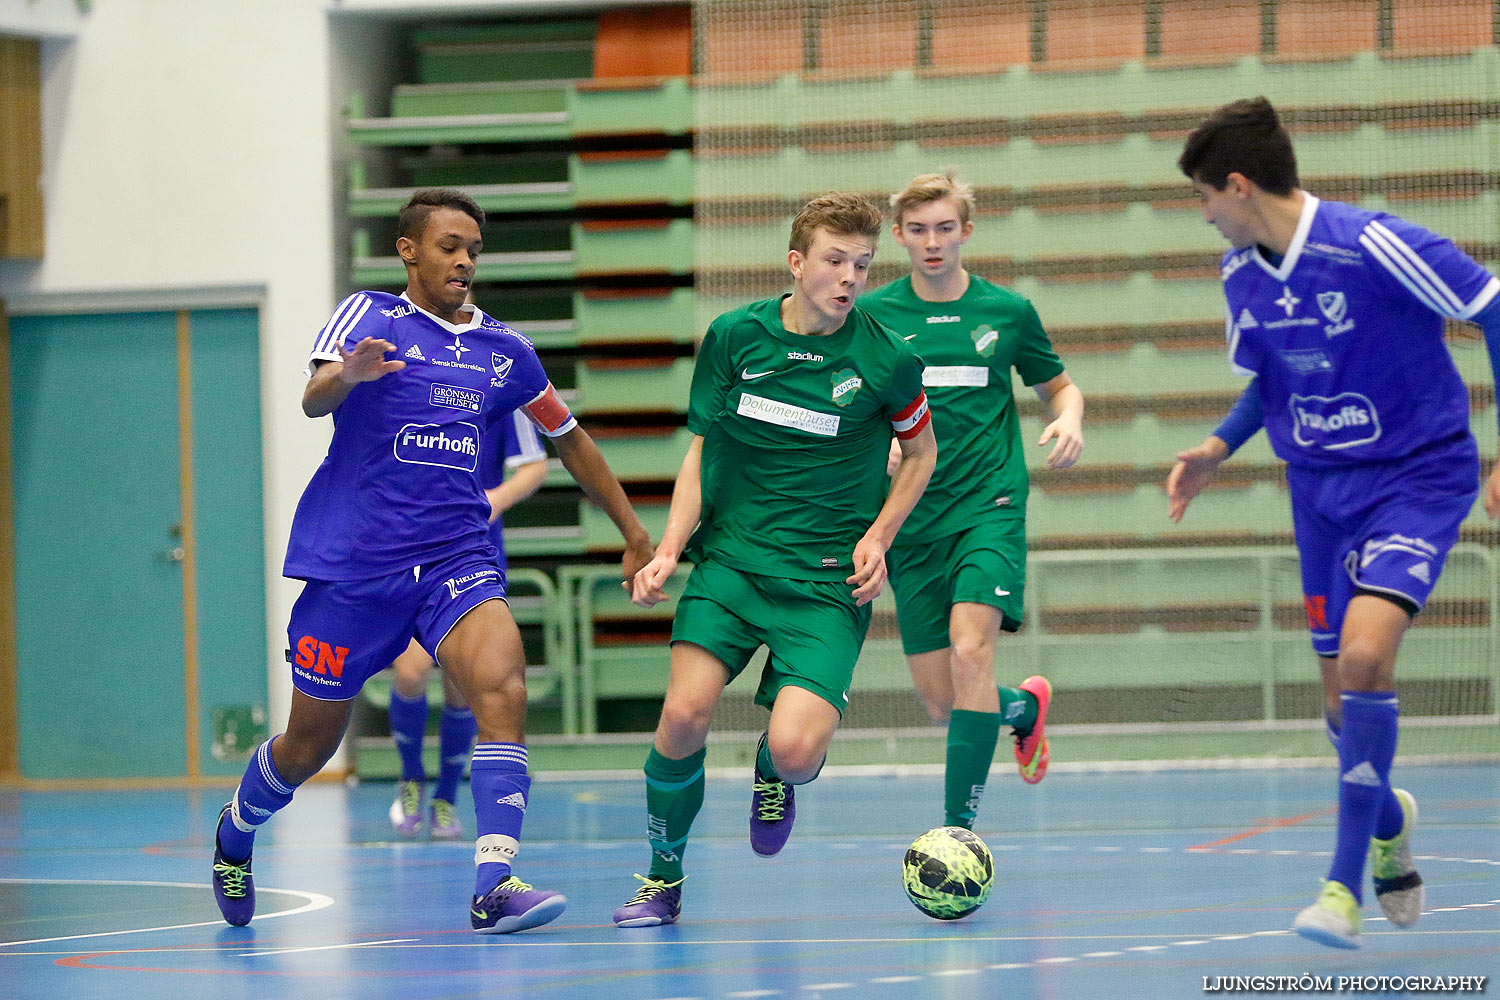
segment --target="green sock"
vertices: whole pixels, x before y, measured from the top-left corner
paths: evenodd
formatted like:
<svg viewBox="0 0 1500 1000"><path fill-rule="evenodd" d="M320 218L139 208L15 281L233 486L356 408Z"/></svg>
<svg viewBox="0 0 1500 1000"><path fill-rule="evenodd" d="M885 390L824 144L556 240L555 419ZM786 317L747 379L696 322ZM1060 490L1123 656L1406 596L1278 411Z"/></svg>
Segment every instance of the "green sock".
<svg viewBox="0 0 1500 1000"><path fill-rule="evenodd" d="M1003 723L1010 726L1020 735L1028 734L1035 724L1039 706L1036 697L1029 692L1018 688L1000 686L998 690L1000 703L1000 712Z"/></svg>
<svg viewBox="0 0 1500 1000"><path fill-rule="evenodd" d="M703 803L705 784L703 765L707 749L701 749L687 758L676 760L662 756L652 747L644 767L647 785L648 839L652 852L650 878L671 882L683 878L682 858L691 826Z"/></svg>
<svg viewBox="0 0 1500 1000"><path fill-rule="evenodd" d="M994 755L1002 719L1002 714L955 709L951 712L947 741L944 800L946 825L972 828Z"/></svg>
<svg viewBox="0 0 1500 1000"><path fill-rule="evenodd" d="M756 760L756 769L760 777L772 780L780 780L772 762L769 750L768 737L764 735L759 743Z"/></svg>

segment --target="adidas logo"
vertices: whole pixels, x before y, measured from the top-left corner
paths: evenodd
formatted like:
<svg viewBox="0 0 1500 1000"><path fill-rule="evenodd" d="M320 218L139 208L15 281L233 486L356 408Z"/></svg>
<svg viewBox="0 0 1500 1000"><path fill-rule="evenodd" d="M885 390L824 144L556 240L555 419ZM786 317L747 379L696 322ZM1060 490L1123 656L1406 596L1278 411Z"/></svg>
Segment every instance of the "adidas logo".
<svg viewBox="0 0 1500 1000"><path fill-rule="evenodd" d="M1344 773L1341 778L1341 782L1370 787L1380 787L1382 783L1369 761L1364 761Z"/></svg>
<svg viewBox="0 0 1500 1000"><path fill-rule="evenodd" d="M526 800L523 794L519 792L515 792L496 800L497 804L511 806L519 809L524 812L526 808Z"/></svg>
<svg viewBox="0 0 1500 1000"><path fill-rule="evenodd" d="M1236 324L1240 329L1250 329L1260 326L1251 313L1249 313L1248 308L1243 308Z"/></svg>
<svg viewBox="0 0 1500 1000"><path fill-rule="evenodd" d="M1423 562L1414 565L1408 568L1407 573L1423 583L1429 585L1431 584L1431 576L1428 562Z"/></svg>
<svg viewBox="0 0 1500 1000"><path fill-rule="evenodd" d="M418 345L414 344L405 353L405 357L420 360L426 360Z"/></svg>

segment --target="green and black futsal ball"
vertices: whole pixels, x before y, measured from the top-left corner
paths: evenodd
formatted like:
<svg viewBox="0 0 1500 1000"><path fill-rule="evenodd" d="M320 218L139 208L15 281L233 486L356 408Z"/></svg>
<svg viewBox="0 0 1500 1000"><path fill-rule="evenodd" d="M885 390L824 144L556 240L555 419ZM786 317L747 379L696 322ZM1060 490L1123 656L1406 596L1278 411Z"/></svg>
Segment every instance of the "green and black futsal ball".
<svg viewBox="0 0 1500 1000"><path fill-rule="evenodd" d="M930 830L917 838L906 852L903 867L903 882L908 897L919 910L936 919L949 920L964 917L979 908L988 897L993 887L994 869L991 853L981 837L963 827L944 826Z"/></svg>

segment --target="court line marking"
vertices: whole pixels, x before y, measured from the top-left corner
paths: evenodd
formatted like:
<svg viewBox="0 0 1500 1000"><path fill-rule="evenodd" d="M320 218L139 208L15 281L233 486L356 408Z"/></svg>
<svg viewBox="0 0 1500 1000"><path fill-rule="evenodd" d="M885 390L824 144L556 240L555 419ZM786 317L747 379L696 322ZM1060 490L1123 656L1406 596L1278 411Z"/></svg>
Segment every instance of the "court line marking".
<svg viewBox="0 0 1500 1000"><path fill-rule="evenodd" d="M229 926L221 919L155 927L136 928L34 939L0 942L0 948L4 948L115 936L221 925ZM67 885L108 885L180 888L211 891L212 887L207 884L134 880L99 880L36 878L0 878L0 884ZM307 901L301 906L288 910L256 915L257 921L291 916L322 909L333 905L335 899L325 894L301 890L257 887L257 894L272 893L299 897Z"/></svg>
<svg viewBox="0 0 1500 1000"><path fill-rule="evenodd" d="M242 952L235 957L260 957L273 955L294 954L386 945L412 943L420 940L416 938L405 938L363 942L348 942L330 945Z"/></svg>
<svg viewBox="0 0 1500 1000"><path fill-rule="evenodd" d="M1337 814L1337 805L1297 816L1260 821L1260 825L1239 833L1214 841L1187 847L1189 851L1207 850L1216 848L1264 833L1300 824L1310 820Z"/></svg>

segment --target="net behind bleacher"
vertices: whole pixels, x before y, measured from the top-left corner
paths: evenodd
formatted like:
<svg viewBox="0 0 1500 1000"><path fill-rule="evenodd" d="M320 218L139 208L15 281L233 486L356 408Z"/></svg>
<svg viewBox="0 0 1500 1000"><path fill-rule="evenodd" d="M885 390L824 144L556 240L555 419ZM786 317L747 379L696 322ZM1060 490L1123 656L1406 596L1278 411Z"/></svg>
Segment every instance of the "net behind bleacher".
<svg viewBox="0 0 1500 1000"><path fill-rule="evenodd" d="M787 288L786 237L792 214L809 197L831 189L859 190L884 203L910 176L952 166L978 189L978 211L966 266L1031 298L1087 403L1085 458L1073 471L1033 473L1026 629L1001 641L997 667L1003 684L1043 669L1059 691L1053 717L1113 756L1152 755L1149 742L1110 735L1180 733L1193 755L1316 751L1322 694L1306 634L1283 475L1262 434L1239 452L1179 526L1168 523L1161 486L1174 453L1203 439L1242 387L1226 366L1217 262L1224 246L1174 165L1184 138L1210 108L1261 93L1275 102L1296 141L1303 187L1319 196L1387 209L1450 236L1492 269L1500 259L1500 79L1494 5L1470 0L1203 2L1199 0L983 0L700 0L694 5L696 286L700 330L719 312ZM1404 713L1403 753L1494 753L1500 662L1495 534L1477 506L1429 607L1407 638L1397 673ZM845 729L921 731L926 718L909 684L888 594L877 607ZM1494 396L1483 346L1474 329L1454 325L1449 340L1473 398L1472 423L1483 456L1496 455ZM715 718L716 729L761 729L765 716L735 684ZM876 259L870 287L904 274L905 256L887 235ZM1026 439L1041 427L1036 396L1017 385Z"/></svg>

